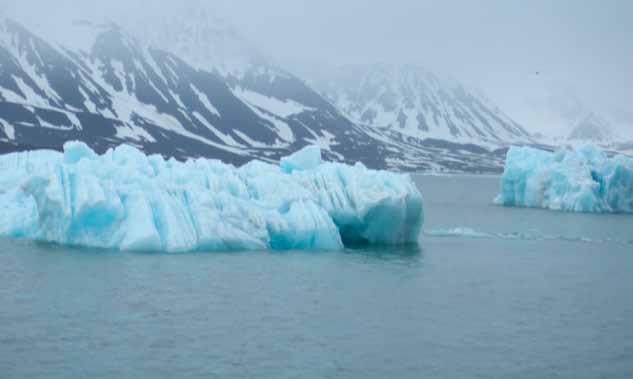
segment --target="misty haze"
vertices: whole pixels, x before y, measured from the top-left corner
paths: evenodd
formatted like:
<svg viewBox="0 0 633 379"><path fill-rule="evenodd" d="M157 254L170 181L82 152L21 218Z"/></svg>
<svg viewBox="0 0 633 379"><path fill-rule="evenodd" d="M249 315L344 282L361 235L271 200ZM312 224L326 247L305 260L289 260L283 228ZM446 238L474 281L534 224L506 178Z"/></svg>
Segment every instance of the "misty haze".
<svg viewBox="0 0 633 379"><path fill-rule="evenodd" d="M633 270L633 28L633 1L592 1L371 1L113 0L106 2L70 0L0 0L0 378L132 377L305 378L624 378L633 377L633 299L627 290Z"/></svg>

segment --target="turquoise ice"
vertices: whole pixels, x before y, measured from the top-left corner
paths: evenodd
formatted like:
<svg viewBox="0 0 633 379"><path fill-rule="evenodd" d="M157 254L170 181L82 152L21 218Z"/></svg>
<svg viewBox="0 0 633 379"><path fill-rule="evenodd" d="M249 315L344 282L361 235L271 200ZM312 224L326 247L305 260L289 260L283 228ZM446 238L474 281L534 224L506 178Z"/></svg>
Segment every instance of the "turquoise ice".
<svg viewBox="0 0 633 379"><path fill-rule="evenodd" d="M526 147L513 147L508 151L504 173L501 180L501 192L495 202L505 206L536 207L565 211L607 213L633 213L633 158L620 155L610 157L603 151L593 146L586 146L575 150L564 148L553 153Z"/></svg>
<svg viewBox="0 0 633 379"><path fill-rule="evenodd" d="M64 145L64 152L38 151L0 155L0 236L31 239L69 245L139 251L161 251L170 252L273 249L338 250L349 244L399 244L416 243L423 223L423 207L421 194L408 175L366 169L361 163L354 166L322 162L319 148L312 146L283 159L280 166L254 161L238 168L216 160L198 159L181 162L155 155L149 156L126 144L99 156L80 141Z"/></svg>

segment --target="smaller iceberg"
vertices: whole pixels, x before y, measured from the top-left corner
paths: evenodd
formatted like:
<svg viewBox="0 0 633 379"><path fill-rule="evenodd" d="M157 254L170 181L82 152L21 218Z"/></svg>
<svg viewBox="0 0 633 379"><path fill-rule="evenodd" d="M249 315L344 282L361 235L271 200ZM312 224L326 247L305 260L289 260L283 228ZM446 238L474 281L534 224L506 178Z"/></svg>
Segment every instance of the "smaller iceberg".
<svg viewBox="0 0 633 379"><path fill-rule="evenodd" d="M620 155L610 157L603 151L593 146L586 146L575 150L564 148L552 153L528 147L511 147L507 154L505 168L501 181L501 192L494 202L503 206L535 207L574 212L617 213L633 213L633 158Z"/></svg>
<svg viewBox="0 0 633 379"><path fill-rule="evenodd" d="M155 155L147 156L136 148L124 144L99 156L81 141L64 144L64 152L40 151L17 153L0 156L0 237L23 238L69 245L139 251L157 251L172 252L271 249L337 250L348 244L398 244L417 243L423 221L422 195L408 175L370 170L359 164L352 166L322 161L320 148L310 146L282 160L279 166L253 161L239 168L215 160L199 159L181 162Z"/></svg>

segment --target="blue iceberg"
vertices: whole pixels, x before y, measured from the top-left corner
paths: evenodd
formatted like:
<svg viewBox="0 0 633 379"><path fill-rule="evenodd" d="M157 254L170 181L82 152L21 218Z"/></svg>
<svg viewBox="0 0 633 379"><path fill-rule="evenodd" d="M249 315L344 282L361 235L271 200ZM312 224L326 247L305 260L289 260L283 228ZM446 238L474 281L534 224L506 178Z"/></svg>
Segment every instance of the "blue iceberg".
<svg viewBox="0 0 633 379"><path fill-rule="evenodd" d="M47 241L60 244L137 251L154 251L175 252L274 249L338 250L349 244L397 244L416 243L423 223L423 206L421 194L409 176L364 168L363 164L350 165L322 162L320 149L312 146L283 159L280 166L254 161L238 168L216 160L198 159L181 162L156 155L148 156L132 146L122 145L99 156L82 142L69 142L64 147L64 152L40 151L17 153L0 156L0 236Z"/></svg>
<svg viewBox="0 0 633 379"><path fill-rule="evenodd" d="M610 157L603 151L591 145L574 150L563 148L553 153L526 147L513 147L508 151L504 173L501 180L501 192L495 202L505 206L536 207L565 211L605 213L633 213L633 158L620 155Z"/></svg>

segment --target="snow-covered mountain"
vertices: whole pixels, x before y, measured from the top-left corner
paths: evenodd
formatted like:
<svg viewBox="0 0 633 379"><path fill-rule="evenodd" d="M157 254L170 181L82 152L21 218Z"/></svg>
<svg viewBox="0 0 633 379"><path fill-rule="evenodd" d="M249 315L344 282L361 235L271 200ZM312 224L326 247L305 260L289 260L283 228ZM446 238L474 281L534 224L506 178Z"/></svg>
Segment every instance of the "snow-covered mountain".
<svg viewBox="0 0 633 379"><path fill-rule="evenodd" d="M159 19L151 23L140 23L136 22L125 25L126 30L130 31L144 44L162 50L171 52L195 67L216 72L223 76L230 75L238 76L251 69L264 65L268 65L269 58L254 44L245 37L232 25L219 18L208 14L206 8L194 4L184 10L165 19Z"/></svg>
<svg viewBox="0 0 633 379"><path fill-rule="evenodd" d="M447 110L448 105L441 102L425 108L433 119L449 114L463 121L457 124L444 121L451 132L447 134L410 134L407 128L382 128L352 121L332 103L298 77L270 63L247 48L228 52L239 64L226 64L231 59L207 60L217 49L211 46L208 51L201 51L207 44L207 19L201 18L198 24L179 24L170 33L174 40L164 40L161 46L146 35L138 38L114 24L94 24L84 21L71 25L82 38L79 44L60 44L58 39L42 38L10 19L0 20L0 151L9 151L42 148L60 149L65 141L77 139L85 141L98 152L122 143L134 144L147 152L180 159L203 156L240 164L255 158L273 161L308 144L319 144L328 159L351 163L361 161L370 167L406 170L436 170L498 172L501 168L506 144L515 141L527 141L521 128L509 122L494 134L496 110L485 111L485 103L455 91L451 96L460 97L465 107ZM439 89L435 94L446 102L446 91ZM187 33L197 34L201 37L187 42ZM239 38L236 34L219 31L218 35ZM473 137L477 130L483 131L480 139ZM468 120L477 120L474 127L468 127Z"/></svg>
<svg viewBox="0 0 633 379"><path fill-rule="evenodd" d="M591 113L576 125L570 134L568 140L573 142L607 144L612 144L615 140L614 133L610 124L608 121L594 113Z"/></svg>
<svg viewBox="0 0 633 379"><path fill-rule="evenodd" d="M531 130L539 130L533 136L543 143L555 145L592 143L616 150L620 150L617 146L632 138L633 114L625 109L604 103L586 94L582 94L573 84L565 80L539 75L518 93L515 100L516 104L510 107L512 114Z"/></svg>
<svg viewBox="0 0 633 379"><path fill-rule="evenodd" d="M430 138L447 140L456 142L498 146L511 143L531 143L532 139L529 133L505 114L483 95L470 90L455 80L441 77L427 70L414 66L372 65L350 65L341 67L312 70L306 73L312 85L355 122L381 129L387 128L407 136L423 139Z"/></svg>
<svg viewBox="0 0 633 379"><path fill-rule="evenodd" d="M124 142L136 144L148 151L181 158L196 156L215 157L238 163L257 157L272 159L310 143L319 143L333 159L346 160L345 156L379 166L384 164L383 147L337 112L335 108L299 81L289 76L265 77L265 82L255 73L230 81L210 71L196 69L175 55L161 50L146 48L115 25L101 25L90 53L73 51L50 44L11 20L4 20L0 26L0 60L2 67L0 74L0 125L6 142L22 146L58 148L67 139L83 139L99 150Z"/></svg>
<svg viewBox="0 0 633 379"><path fill-rule="evenodd" d="M365 66L327 67L318 71L301 66L294 71L299 73L298 77L281 68L231 25L208 14L204 8L193 6L183 14L176 15L157 25L131 25L147 43L177 55L193 65L216 72L235 85L244 85L256 77L260 83L259 90L266 88L266 80L271 81L278 77L307 79L309 86L314 88L348 118L356 124L370 128L370 132L406 138L440 140L461 144L472 143L494 149L514 143L533 143L534 141L524 129L506 115L484 96L468 90L454 79L443 79L429 71L413 66L398 67L390 66ZM389 102L400 102L402 106L390 112L383 110L389 107ZM375 111L376 117L369 120L365 116ZM364 105L353 105L350 97ZM400 127L390 129L384 128L395 124ZM374 104L367 104L375 99Z"/></svg>

